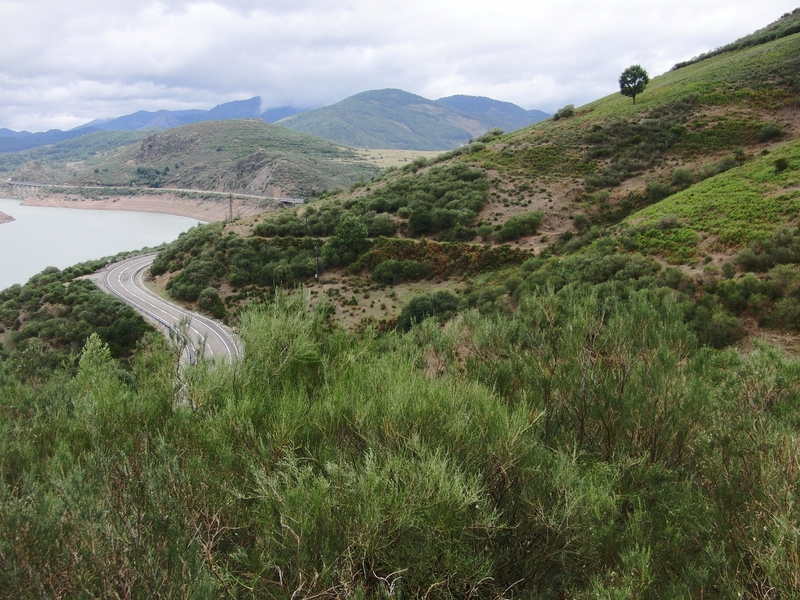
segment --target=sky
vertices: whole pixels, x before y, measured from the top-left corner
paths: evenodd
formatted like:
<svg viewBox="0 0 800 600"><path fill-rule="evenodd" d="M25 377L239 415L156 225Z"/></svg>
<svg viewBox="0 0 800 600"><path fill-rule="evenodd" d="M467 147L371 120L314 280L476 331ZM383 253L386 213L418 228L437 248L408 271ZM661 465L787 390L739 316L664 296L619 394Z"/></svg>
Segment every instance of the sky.
<svg viewBox="0 0 800 600"><path fill-rule="evenodd" d="M142 110L208 109L220 103L261 96L263 109L285 106L311 108L331 104L362 91L396 87L432 99L457 94L485 96L552 113L565 104L581 105L617 91L619 73L632 64L642 64L652 76L666 72L675 64L759 29L800 5L798 0L478 0L71 0L1 0L0 9L3 37L0 47L0 127L31 131L73 128L96 118L111 118Z"/></svg>

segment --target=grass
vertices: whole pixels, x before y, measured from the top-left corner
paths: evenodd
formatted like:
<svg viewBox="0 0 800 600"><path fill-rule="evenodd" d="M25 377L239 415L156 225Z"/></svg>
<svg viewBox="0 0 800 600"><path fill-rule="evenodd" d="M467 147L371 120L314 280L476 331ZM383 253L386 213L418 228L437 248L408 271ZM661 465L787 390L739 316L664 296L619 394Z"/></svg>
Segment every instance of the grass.
<svg viewBox="0 0 800 600"><path fill-rule="evenodd" d="M435 151L403 150L399 149L357 149L356 152L362 159L375 165L383 169L390 167L400 167L421 157L427 160L431 160L438 156L441 152Z"/></svg>
<svg viewBox="0 0 800 600"><path fill-rule="evenodd" d="M752 161L706 180L638 212L626 221L630 225L653 228L664 218L674 215L684 227L663 230L664 236L649 234L647 238L641 237L641 249L650 250L680 260L696 255L700 248L678 248L681 240L688 241L692 236L682 232L678 238L673 237L685 227L700 236L710 236L712 248L723 249L731 247L741 247L789 223L795 222L800 206L800 143L792 142ZM782 159L786 161L787 168L779 171L775 164ZM673 243L665 243L665 236L674 238Z"/></svg>

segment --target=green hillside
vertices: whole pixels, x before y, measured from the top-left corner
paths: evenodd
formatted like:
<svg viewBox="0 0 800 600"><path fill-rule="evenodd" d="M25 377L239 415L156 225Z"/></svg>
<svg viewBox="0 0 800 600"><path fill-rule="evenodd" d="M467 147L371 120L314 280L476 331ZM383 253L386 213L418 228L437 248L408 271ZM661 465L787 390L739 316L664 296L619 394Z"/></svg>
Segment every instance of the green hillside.
<svg viewBox="0 0 800 600"><path fill-rule="evenodd" d="M800 36L794 36L724 54L655 78L635 104L619 93L578 108L571 117L545 121L510 135L487 134L469 145L429 160L421 158L332 198L235 229L249 249L218 255L216 268L195 268L202 255L189 239L168 249L158 271L173 273L168 289L189 302L208 286L221 290L231 314L274 285L306 284L320 269L315 253L321 246L322 266L334 275L343 266L366 280L352 287L336 283L336 297L344 322L393 322L412 295L443 285L460 292L467 306L512 307L519 282L521 291L553 277L552 285L578 282L595 267L594 284L627 277L637 285L678 287L691 307L697 298L694 279L703 267L717 273L749 270L736 256L776 231L797 226L797 141L800 137ZM686 312L703 341L719 347L743 337L752 306L719 298L713 286L708 289L713 306ZM341 243L338 228L346 217L362 224L365 238L358 246ZM292 260L277 252L268 260L259 248L263 246L302 248ZM707 314L714 314L727 324L723 333L703 329ZM491 253L501 244L513 244L515 253L500 258ZM221 231L200 243L210 252L225 233ZM770 301L769 315L791 288L787 287ZM452 258L459 253L477 261L471 268ZM273 268L255 269L248 264L274 259ZM499 267L509 269L499 280L488 274ZM371 301L363 304L356 296L365 287ZM760 320L784 327L789 321L776 318ZM497 285L506 277L518 283L508 288ZM571 264L579 273L565 273ZM675 273L665 265L681 266Z"/></svg>
<svg viewBox="0 0 800 600"><path fill-rule="evenodd" d="M335 143L266 123L258 119L245 120L216 121L193 124L150 135L139 143L74 176L68 183L83 185L165 187L235 192L269 196L306 196L339 187L348 187L356 181L371 178L379 169L362 159L352 150Z"/></svg>
<svg viewBox="0 0 800 600"><path fill-rule="evenodd" d="M0 153L0 178L4 180L13 176L16 180L46 183L62 183L72 177L77 169L94 167L110 156L114 155L130 145L140 141L151 133L142 131L130 132L108 132L102 131L89 134L70 140L21 152L8 152Z"/></svg>
<svg viewBox="0 0 800 600"><path fill-rule="evenodd" d="M533 115L514 105L486 99L458 96L435 102L398 89L387 89L359 93L333 105L298 114L283 120L278 123L291 129L308 133L353 147L419 150L445 150L455 148L493 128L514 130L539 120L544 115Z"/></svg>
<svg viewBox="0 0 800 600"><path fill-rule="evenodd" d="M654 78L635 103L617 93L507 136L490 131L468 145L427 160L423 157L289 211L194 228L158 252L147 284L178 301L235 325L245 349L241 363L179 365L179 345L149 332L132 313L109 320L117 308L81 277L91 266L45 272L0 294L0 593L10 597L169 597L506 599L687 598L757 600L800 597L800 195L800 33L728 51ZM221 137L152 137L125 160L147 160L156 177L174 177L171 157L182 146L245 157L255 148L241 130L227 142Z"/></svg>

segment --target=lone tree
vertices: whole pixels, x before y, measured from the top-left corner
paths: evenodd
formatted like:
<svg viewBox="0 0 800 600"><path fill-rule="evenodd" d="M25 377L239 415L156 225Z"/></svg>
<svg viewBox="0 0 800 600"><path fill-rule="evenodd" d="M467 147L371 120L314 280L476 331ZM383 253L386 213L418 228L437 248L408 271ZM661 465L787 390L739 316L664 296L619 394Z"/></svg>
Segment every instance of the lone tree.
<svg viewBox="0 0 800 600"><path fill-rule="evenodd" d="M649 82L649 76L644 68L637 64L629 67L622 72L619 79L621 94L633 98L633 103L635 104L636 95L642 93Z"/></svg>

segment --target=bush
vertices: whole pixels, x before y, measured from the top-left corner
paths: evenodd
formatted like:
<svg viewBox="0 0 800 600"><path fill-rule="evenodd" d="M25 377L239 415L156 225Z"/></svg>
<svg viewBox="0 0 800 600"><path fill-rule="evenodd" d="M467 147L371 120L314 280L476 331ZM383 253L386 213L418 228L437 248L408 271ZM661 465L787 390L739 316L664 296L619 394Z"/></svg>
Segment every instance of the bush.
<svg viewBox="0 0 800 600"><path fill-rule="evenodd" d="M437 316L443 320L447 318L451 315L459 308L460 302L457 296L449 291L442 290L432 293L427 293L419 295L411 299L403 308L400 315L398 325L404 330L409 330L413 325L431 317Z"/></svg>
<svg viewBox="0 0 800 600"><path fill-rule="evenodd" d="M651 202L657 202L673 194L674 192L673 188L666 184L658 182L652 182L647 185L646 193L647 199Z"/></svg>
<svg viewBox="0 0 800 600"><path fill-rule="evenodd" d="M431 267L429 263L406 260L400 261L391 259L378 264L373 270L372 277L377 282L389 285L395 285L404 281L417 281L431 275Z"/></svg>
<svg viewBox="0 0 800 600"><path fill-rule="evenodd" d="M557 111L553 116L553 120L557 121L561 119L565 119L573 116L575 112L575 108L573 104L568 104Z"/></svg>
<svg viewBox="0 0 800 600"><path fill-rule="evenodd" d="M673 171L671 179L672 185L679 189L684 189L690 186L694 183L694 174L689 168L678 168Z"/></svg>
<svg viewBox="0 0 800 600"><path fill-rule="evenodd" d="M775 160L774 165L776 173L782 172L788 169L789 165L787 158L780 158Z"/></svg>
<svg viewBox="0 0 800 600"><path fill-rule="evenodd" d="M500 243L518 239L524 236L536 233L537 229L544 217L544 211L537 210L532 212L514 216L507 220L502 226L500 230L495 233L495 240Z"/></svg>
<svg viewBox="0 0 800 600"><path fill-rule="evenodd" d="M780 126L774 123L770 123L762 127L757 133L757 140L760 142L765 142L780 138L784 135L784 133Z"/></svg>
<svg viewBox="0 0 800 600"><path fill-rule="evenodd" d="M200 294L198 298L198 307L216 318L223 318L227 314L223 303L216 289L212 287L206 287Z"/></svg>

